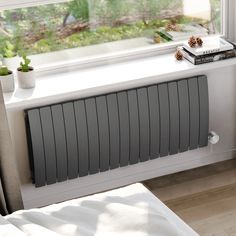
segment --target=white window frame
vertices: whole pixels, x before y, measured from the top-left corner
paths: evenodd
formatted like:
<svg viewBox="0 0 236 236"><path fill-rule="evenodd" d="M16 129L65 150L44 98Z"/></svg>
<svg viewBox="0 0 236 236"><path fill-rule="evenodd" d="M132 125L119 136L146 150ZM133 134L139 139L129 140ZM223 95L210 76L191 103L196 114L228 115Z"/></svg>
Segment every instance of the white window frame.
<svg viewBox="0 0 236 236"><path fill-rule="evenodd" d="M142 48L134 49L128 51L122 52L111 53L108 55L95 56L90 58L83 59L79 58L75 60L67 61L59 64L51 65L38 69L39 72L46 72L54 70L59 68L62 69L62 67L93 66L114 62L135 59L142 57L168 53L173 52L177 46L181 45L181 42L172 42L159 45L154 45ZM235 28L236 24L236 4L235 0L222 0L222 22L221 36L226 38L232 40L236 41L236 32ZM71 0L0 0L0 10L13 9L26 7L30 7L40 5L57 3L69 1Z"/></svg>
<svg viewBox="0 0 236 236"><path fill-rule="evenodd" d="M221 31L225 34L223 34L226 38L235 42L236 42L236 6L236 1L234 0L226 0L222 2L226 5L224 12L224 16L223 14L222 18L225 26L224 31Z"/></svg>
<svg viewBox="0 0 236 236"><path fill-rule="evenodd" d="M0 3L0 10L12 9L28 7L31 7L39 5L51 4L64 2L68 1L68 2L72 0L1 0Z"/></svg>

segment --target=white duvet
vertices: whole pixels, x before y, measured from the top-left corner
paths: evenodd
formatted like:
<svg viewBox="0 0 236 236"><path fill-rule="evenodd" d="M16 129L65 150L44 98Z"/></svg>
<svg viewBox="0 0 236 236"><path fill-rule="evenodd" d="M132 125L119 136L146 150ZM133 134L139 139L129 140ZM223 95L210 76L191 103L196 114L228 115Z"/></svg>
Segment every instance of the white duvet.
<svg viewBox="0 0 236 236"><path fill-rule="evenodd" d="M141 184L135 184L130 186L86 197L48 206L43 208L19 211L5 217L0 217L0 236L16 236L20 235L39 236L57 236L61 235L68 236L142 236L197 236L197 234L155 197Z"/></svg>

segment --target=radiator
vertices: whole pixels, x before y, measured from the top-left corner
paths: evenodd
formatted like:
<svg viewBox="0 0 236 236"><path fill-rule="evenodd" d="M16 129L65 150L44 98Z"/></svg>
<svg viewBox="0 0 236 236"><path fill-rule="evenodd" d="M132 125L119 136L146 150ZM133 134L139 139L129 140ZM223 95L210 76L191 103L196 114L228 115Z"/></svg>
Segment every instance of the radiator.
<svg viewBox="0 0 236 236"><path fill-rule="evenodd" d="M199 76L190 78L113 93L66 102L25 110L29 152L33 181L36 187L76 178L146 161L171 155L208 145L209 117L208 85L206 76Z"/></svg>

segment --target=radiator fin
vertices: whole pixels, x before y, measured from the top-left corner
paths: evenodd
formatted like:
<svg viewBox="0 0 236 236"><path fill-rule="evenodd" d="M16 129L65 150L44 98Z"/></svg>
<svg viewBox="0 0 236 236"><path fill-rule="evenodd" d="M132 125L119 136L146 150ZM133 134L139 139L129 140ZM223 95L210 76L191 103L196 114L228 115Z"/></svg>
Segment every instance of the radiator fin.
<svg viewBox="0 0 236 236"><path fill-rule="evenodd" d="M187 80L183 80L178 82L178 90L179 102L180 120L180 152L183 152L188 150L189 146L189 122L190 124L189 115L189 100L188 85Z"/></svg>
<svg viewBox="0 0 236 236"><path fill-rule="evenodd" d="M199 146L201 147L206 146L208 142L208 138L209 122L209 102L208 89L208 85L207 80L205 76L201 76L198 78L199 96L200 115L200 123Z"/></svg>
<svg viewBox="0 0 236 236"><path fill-rule="evenodd" d="M130 164L134 164L138 163L139 159L139 150L140 146L139 141L139 126L138 107L137 94L136 90L130 90L132 91L128 91L128 95L129 113L130 117L129 121L130 129L130 158L129 162Z"/></svg>
<svg viewBox="0 0 236 236"><path fill-rule="evenodd" d="M75 101L74 103L75 117L76 123L77 135L78 141L77 139L79 155L78 157L79 163L79 176L85 176L89 174L89 147L88 136L87 119L85 107L85 104L83 100L79 101Z"/></svg>
<svg viewBox="0 0 236 236"><path fill-rule="evenodd" d="M99 142L98 127L97 116L96 107L95 98L85 99L86 110L87 116L87 120L89 147L89 173L92 174L99 172Z"/></svg>
<svg viewBox="0 0 236 236"><path fill-rule="evenodd" d="M159 99L157 86L150 86L152 87L148 87L148 93L149 105L149 109L150 129L150 158L153 159L159 157L160 147L160 118Z"/></svg>
<svg viewBox="0 0 236 236"><path fill-rule="evenodd" d="M119 150L120 145L119 143L120 139L119 138L119 126L118 109L118 105L117 98L116 94L111 94L107 96L107 98L108 112L110 136L110 167L111 169L118 168L119 166L119 161L120 163L119 156L120 155Z"/></svg>
<svg viewBox="0 0 236 236"><path fill-rule="evenodd" d="M168 89L167 84L162 84L158 86L159 97L160 111L160 155L161 157L166 156L169 154L169 142L170 136L169 138L170 130L170 121L169 106Z"/></svg>
<svg viewBox="0 0 236 236"><path fill-rule="evenodd" d="M168 84L169 98L170 119L170 149L169 147L170 154L175 154L179 152L179 134L180 136L179 129L179 121L180 123L179 116L179 109L178 94L177 83L175 82L173 82Z"/></svg>
<svg viewBox="0 0 236 236"><path fill-rule="evenodd" d="M31 110L28 112L29 126L31 132L32 152L33 160L33 164L34 180L36 187L40 187L45 185L46 181L46 175L44 149L43 139L41 123L39 109L34 109L36 110Z"/></svg>
<svg viewBox="0 0 236 236"><path fill-rule="evenodd" d="M119 119L120 125L119 123L120 129L120 166L126 166L129 164L129 160L130 140L130 134L129 117L128 98L126 92L121 92L117 94L118 101Z"/></svg>
<svg viewBox="0 0 236 236"><path fill-rule="evenodd" d="M109 138L110 136L109 131L109 127L108 114L106 98L105 96L101 96L101 97L96 98L97 109L98 123L99 130L100 150L100 172L108 170L110 165L110 159L109 161L110 155L110 142Z"/></svg>
<svg viewBox="0 0 236 236"><path fill-rule="evenodd" d="M189 148L191 149L195 149L198 147L199 133L199 99L198 86L198 82L195 78L191 78L193 79L188 80L189 96L190 117L190 133Z"/></svg>
<svg viewBox="0 0 236 236"><path fill-rule="evenodd" d="M73 103L72 102L63 104L63 113L65 125L67 150L67 160L68 166L67 164L68 172L68 178L71 179L78 177L78 156L77 139L74 110Z"/></svg>
<svg viewBox="0 0 236 236"><path fill-rule="evenodd" d="M54 135L55 139L56 157L57 162L56 160L57 166L56 164L57 170L57 181L61 182L67 180L68 175L67 160L67 153L66 138L63 113L62 106L63 105L52 105L51 108L53 124Z"/></svg>
<svg viewBox="0 0 236 236"><path fill-rule="evenodd" d="M146 88L142 88L137 90L138 100L139 120L140 140L140 160L141 162L146 161L148 160L150 156L149 147L150 142L149 138L150 138L149 132L150 128L149 123L149 110L148 99L147 90Z"/></svg>
<svg viewBox="0 0 236 236"><path fill-rule="evenodd" d="M42 127L42 131L44 143L45 164L46 168L46 173L47 183L50 184L56 183L57 179L56 169L57 169L56 155L55 148L55 143L53 125L51 112L51 108L49 107L45 107L40 109L40 114Z"/></svg>

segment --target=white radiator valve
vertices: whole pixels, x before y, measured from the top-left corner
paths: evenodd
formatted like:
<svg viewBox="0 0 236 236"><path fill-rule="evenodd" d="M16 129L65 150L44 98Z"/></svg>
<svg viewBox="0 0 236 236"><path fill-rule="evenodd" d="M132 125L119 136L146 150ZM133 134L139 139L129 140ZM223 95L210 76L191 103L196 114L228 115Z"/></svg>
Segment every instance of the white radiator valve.
<svg viewBox="0 0 236 236"><path fill-rule="evenodd" d="M212 144L217 144L219 142L220 138L218 134L213 131L211 131L208 136L208 141Z"/></svg>

